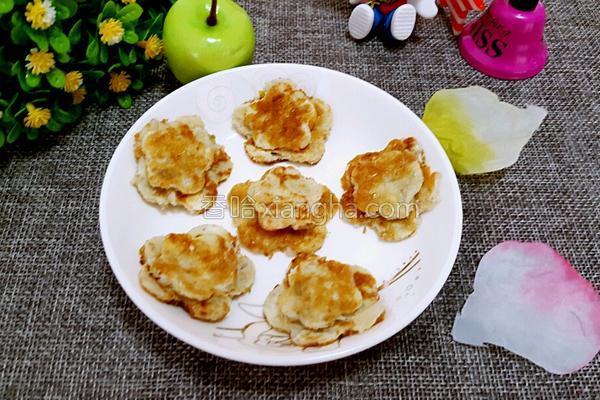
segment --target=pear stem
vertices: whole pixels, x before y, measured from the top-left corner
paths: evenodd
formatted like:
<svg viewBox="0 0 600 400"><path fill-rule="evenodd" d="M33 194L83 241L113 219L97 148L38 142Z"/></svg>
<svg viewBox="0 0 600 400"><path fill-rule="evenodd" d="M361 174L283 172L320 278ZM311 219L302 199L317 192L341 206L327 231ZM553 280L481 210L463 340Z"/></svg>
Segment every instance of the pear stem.
<svg viewBox="0 0 600 400"><path fill-rule="evenodd" d="M209 15L206 21L209 26L215 26L217 23L217 0L212 0L211 3L211 7Z"/></svg>

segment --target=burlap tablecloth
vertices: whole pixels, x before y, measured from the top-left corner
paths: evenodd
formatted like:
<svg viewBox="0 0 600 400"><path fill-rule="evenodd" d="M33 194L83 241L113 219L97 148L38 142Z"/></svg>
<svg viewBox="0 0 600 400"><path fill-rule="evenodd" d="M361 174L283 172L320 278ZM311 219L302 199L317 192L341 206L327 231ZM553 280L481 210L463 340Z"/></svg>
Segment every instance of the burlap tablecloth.
<svg viewBox="0 0 600 400"><path fill-rule="evenodd" d="M255 62L288 62L313 64L353 74L390 92L419 114L432 93L438 89L478 84L489 88L516 105L535 104L548 108L550 114L513 168L484 176L460 179L464 205L464 235L455 268L439 296L415 322L388 341L358 355L324 365L296 368L255 367L223 360L194 349L166 334L138 311L119 286L107 263L99 237L98 206L102 178L112 153L128 128L147 108L178 86L168 71L159 70L155 85L142 93L131 110L92 108L70 132L31 144L24 144L0 153L0 398L189 398L216 399L241 398L279 399L416 398L498 398L591 399L600 397L600 360L572 376L557 377L500 348L473 348L453 343L450 333L454 318L469 293L479 259L494 245L506 239L545 241L567 257L583 276L599 287L600 168L599 87L600 12L596 1L548 1L547 37L552 59L539 77L523 82L507 82L490 79L469 68L459 56L444 18L419 22L415 35L401 48L386 48L376 39L357 45L345 31L351 8L345 0L273 1L243 1L256 26L257 44Z"/></svg>

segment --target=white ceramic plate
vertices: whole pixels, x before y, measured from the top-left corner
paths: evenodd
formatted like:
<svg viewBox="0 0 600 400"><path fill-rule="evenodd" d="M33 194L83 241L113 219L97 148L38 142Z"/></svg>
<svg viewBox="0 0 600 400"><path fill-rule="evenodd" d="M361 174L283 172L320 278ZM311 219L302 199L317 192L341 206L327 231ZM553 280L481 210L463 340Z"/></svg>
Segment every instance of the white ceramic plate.
<svg viewBox="0 0 600 400"><path fill-rule="evenodd" d="M449 275L458 251L462 227L462 212L459 188L451 165L439 143L420 119L397 99L367 82L336 71L306 65L268 64L243 67L214 74L187 84L162 99L141 116L125 135L115 152L106 172L100 200L100 226L103 243L110 265L121 286L139 309L164 330L194 347L228 359L262 365L299 365L317 363L345 357L376 345L400 331L424 311L438 293ZM290 78L308 93L324 100L333 107L334 122L323 159L316 166L298 166L302 173L330 187L340 197L342 193L340 179L349 161L358 154L382 149L392 139L412 135L418 139L433 170L441 173L441 201L434 210L424 214L418 232L407 240L397 243L384 243L371 231L352 226L335 217L327 226L329 233L323 247L318 254L343 262L366 267L380 282L392 283L380 293L386 308L386 319L363 334L349 336L326 347L302 349L291 345L285 335L270 330L262 315L262 304L269 291L282 280L291 258L279 253L270 259L244 251L256 264L256 280L251 292L235 300L226 319L218 323L206 323L192 319L180 308L161 303L145 292L138 283L138 249L148 238L173 232L185 232L197 225L209 223L222 225L231 232L235 232L224 202L225 196L234 184L250 179L257 180L268 167L252 163L243 150L243 139L231 128L231 113L236 106L254 97L266 82L278 78ZM199 114L209 130L232 158L234 167L230 178L219 187L220 199L211 211L201 216L192 215L180 210L162 211L144 202L131 183L136 166L133 154L134 135L151 119L173 118L191 114Z"/></svg>

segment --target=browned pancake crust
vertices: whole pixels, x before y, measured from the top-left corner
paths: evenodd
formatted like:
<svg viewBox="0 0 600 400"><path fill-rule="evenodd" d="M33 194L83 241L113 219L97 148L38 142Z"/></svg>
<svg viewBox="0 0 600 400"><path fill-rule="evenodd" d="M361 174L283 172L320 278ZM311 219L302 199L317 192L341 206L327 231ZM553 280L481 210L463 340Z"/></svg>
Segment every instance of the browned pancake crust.
<svg viewBox="0 0 600 400"><path fill-rule="evenodd" d="M399 241L412 235L417 230L419 217L418 212L422 213L432 208L436 201L435 190L436 183L440 174L432 172L427 164L415 138L410 137L402 140L398 139L391 140L382 151L365 153L357 156L349 162L341 181L344 192L340 201L344 219L354 225L360 225L372 228L383 241ZM401 177L406 171L403 166L416 160L419 163L423 177L423 182L419 191L412 201L417 206L408 208L406 218L398 219L387 219L377 215L369 215L364 211L368 204L374 201L371 190L375 176L385 176L393 179ZM361 195L357 195L352 179L358 179L365 190L361 190ZM361 167L360 174L356 169ZM392 153L390 157L385 156Z"/></svg>
<svg viewBox="0 0 600 400"><path fill-rule="evenodd" d="M261 227L252 204L247 195L250 181L233 186L228 196L229 205L237 231L239 240L242 245L252 251L267 256L272 256L275 252L310 253L314 252L321 248L326 237L327 231L325 225L318 225L312 228L297 230L290 228L281 229L273 231L266 230Z"/></svg>
<svg viewBox="0 0 600 400"><path fill-rule="evenodd" d="M246 115L243 122L250 130L262 133L274 149L284 149L294 151L299 151L307 146L305 139L306 134L301 128L303 124L308 124L309 129L313 129L318 117L308 97L302 90L294 88L290 83L282 83L270 86L259 99L252 103L255 113Z"/></svg>

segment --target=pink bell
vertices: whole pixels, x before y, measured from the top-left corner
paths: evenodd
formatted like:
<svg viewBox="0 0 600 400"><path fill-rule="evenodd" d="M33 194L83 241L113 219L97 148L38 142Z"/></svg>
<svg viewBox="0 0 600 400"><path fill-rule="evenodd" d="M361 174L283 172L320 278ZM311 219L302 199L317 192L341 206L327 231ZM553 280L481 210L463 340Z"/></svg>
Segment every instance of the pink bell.
<svg viewBox="0 0 600 400"><path fill-rule="evenodd" d="M545 9L541 1L537 0L495 0L484 14L477 20L467 25L458 40L460 53L469 64L479 71L490 76L502 79L513 80L526 79L534 76L543 70L548 58L547 46L544 37Z"/></svg>

